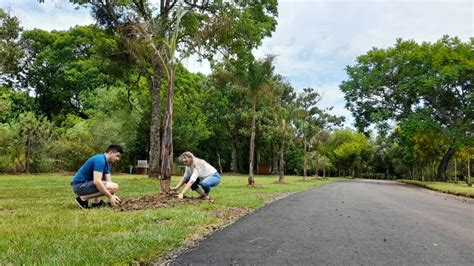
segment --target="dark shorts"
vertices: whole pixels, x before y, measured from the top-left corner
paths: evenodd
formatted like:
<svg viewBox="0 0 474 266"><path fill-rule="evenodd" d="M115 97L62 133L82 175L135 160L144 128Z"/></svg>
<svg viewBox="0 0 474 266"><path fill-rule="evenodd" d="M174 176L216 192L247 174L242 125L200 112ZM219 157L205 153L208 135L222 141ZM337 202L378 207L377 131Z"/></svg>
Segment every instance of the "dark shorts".
<svg viewBox="0 0 474 266"><path fill-rule="evenodd" d="M92 181L87 181L89 182L81 183L83 184L72 185L72 189L75 194L79 196L83 196L93 194L100 192ZM103 186L107 186L107 181L102 181L102 183L105 185Z"/></svg>

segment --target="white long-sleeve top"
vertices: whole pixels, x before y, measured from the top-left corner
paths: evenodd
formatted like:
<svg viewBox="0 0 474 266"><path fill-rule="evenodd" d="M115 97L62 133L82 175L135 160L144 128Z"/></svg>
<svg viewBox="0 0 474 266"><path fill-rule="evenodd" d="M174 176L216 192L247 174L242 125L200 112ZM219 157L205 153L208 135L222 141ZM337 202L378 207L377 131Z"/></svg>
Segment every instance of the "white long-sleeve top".
<svg viewBox="0 0 474 266"><path fill-rule="evenodd" d="M184 177L191 175L190 180L190 181L195 182L198 178L202 178L210 176L217 172L217 170L211 165L205 161L201 159L195 157L193 161L193 166L190 167L186 166L186 171L185 169Z"/></svg>

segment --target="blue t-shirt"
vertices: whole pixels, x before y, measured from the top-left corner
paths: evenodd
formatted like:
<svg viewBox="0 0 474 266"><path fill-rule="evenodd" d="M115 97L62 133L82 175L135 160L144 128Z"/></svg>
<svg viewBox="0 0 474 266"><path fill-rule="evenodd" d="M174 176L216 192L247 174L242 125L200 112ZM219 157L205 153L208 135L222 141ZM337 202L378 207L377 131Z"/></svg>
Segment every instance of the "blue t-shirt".
<svg viewBox="0 0 474 266"><path fill-rule="evenodd" d="M104 154L98 154L88 159L75 175L72 177L71 182L75 185L84 183L88 181L93 181L93 172L95 171L103 173L103 176L110 173L110 164L108 163Z"/></svg>

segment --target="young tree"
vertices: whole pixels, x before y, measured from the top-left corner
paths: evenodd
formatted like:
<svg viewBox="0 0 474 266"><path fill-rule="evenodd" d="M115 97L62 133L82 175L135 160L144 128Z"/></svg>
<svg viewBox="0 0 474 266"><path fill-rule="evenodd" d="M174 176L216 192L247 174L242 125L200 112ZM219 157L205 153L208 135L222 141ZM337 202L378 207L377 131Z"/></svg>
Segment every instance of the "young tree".
<svg viewBox="0 0 474 266"><path fill-rule="evenodd" d="M315 138L319 134L326 129L330 129L333 125L340 125L344 120L345 118L329 114L327 110L320 109L317 105L321 99L321 95L312 88L305 88L302 93L299 94L297 100L297 105L299 109L295 123L297 130L297 134L303 143L303 153L304 157L303 166L303 180L307 180L308 155L311 145L311 140Z"/></svg>
<svg viewBox="0 0 474 266"><path fill-rule="evenodd" d="M283 82L281 77L277 76L276 78L277 84L277 99L276 112L277 116L281 122L276 128L277 132L276 136L279 141L280 148L278 153L279 160L278 167L279 178L278 183L285 183L284 177L285 173L285 149L293 134L291 125L293 124L293 119L294 115L297 110L296 103L296 94L293 87L289 83Z"/></svg>
<svg viewBox="0 0 474 266"><path fill-rule="evenodd" d="M255 60L251 54L250 56L229 61L225 67L227 68L221 70L221 79L231 81L241 89L251 104L251 115L252 119L251 126L251 132L249 148L249 169L248 186L255 186L254 173L254 164L255 146L256 130L257 108L257 103L261 100L271 98L273 95L274 88L272 80L274 67L273 64L274 56L270 55L260 60Z"/></svg>

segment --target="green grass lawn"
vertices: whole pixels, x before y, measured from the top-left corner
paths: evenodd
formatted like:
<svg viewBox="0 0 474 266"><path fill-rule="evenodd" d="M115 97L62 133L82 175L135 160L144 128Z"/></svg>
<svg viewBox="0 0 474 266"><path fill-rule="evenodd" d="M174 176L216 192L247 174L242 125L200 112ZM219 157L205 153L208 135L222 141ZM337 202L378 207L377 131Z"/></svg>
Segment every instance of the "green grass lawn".
<svg viewBox="0 0 474 266"><path fill-rule="evenodd" d="M398 180L405 183L414 185L419 186L433 190L456 195L474 198L474 187L469 187L466 183L462 183L454 184L456 183L436 182L425 182L410 180Z"/></svg>
<svg viewBox="0 0 474 266"><path fill-rule="evenodd" d="M190 239L205 235L210 227L219 227L228 222L227 218L215 213L225 213L236 208L255 208L261 206L267 201L284 193L299 191L315 186L339 180L335 179L311 180L307 182L301 182L301 177L287 177L288 184L282 185L272 183L278 179L274 176L256 177L256 183L263 187L250 189L246 187L246 176L223 176L221 184L212 191L213 202L204 202L190 205L183 203L173 208L132 211L123 212L109 208L85 210L80 209L74 202L74 196L69 185L70 176L58 174L43 174L41 175L0 175L0 264L47 264L123 264L155 261L170 251L181 246ZM159 188L159 181L151 180L144 176L130 175L120 175L112 177L120 186L119 197L155 194ZM178 182L175 176L173 184Z"/></svg>

